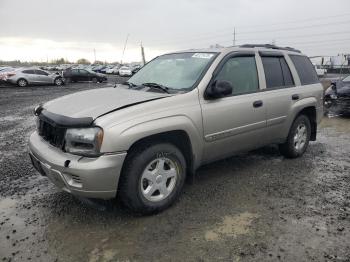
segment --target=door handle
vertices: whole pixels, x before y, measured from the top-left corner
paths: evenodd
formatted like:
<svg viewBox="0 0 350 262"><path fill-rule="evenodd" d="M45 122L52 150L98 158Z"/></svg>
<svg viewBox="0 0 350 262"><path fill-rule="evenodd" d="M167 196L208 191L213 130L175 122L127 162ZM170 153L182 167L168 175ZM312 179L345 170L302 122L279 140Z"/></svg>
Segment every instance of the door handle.
<svg viewBox="0 0 350 262"><path fill-rule="evenodd" d="M263 105L263 101L262 100L258 100L253 102L253 106L254 108L261 107Z"/></svg>
<svg viewBox="0 0 350 262"><path fill-rule="evenodd" d="M292 96L292 100L298 100L299 99L299 95L297 94L293 94Z"/></svg>

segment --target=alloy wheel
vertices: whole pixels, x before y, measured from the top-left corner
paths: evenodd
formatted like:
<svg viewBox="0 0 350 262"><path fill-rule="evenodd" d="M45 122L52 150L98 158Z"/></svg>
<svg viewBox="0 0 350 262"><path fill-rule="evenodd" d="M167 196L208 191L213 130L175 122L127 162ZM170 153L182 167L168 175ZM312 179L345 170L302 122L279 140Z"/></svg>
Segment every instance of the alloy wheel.
<svg viewBox="0 0 350 262"><path fill-rule="evenodd" d="M152 202L158 202L163 200L169 196L174 190L179 173L179 169L177 165L174 161L170 159L165 157L160 157L162 158L157 158L149 163L143 172L140 182L141 192L144 197L148 200Z"/></svg>

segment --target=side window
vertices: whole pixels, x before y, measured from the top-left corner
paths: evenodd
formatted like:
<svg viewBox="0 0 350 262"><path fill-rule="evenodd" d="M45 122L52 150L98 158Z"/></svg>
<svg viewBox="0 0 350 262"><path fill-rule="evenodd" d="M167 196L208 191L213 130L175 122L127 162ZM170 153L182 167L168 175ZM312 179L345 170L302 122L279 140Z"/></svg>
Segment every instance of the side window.
<svg viewBox="0 0 350 262"><path fill-rule="evenodd" d="M23 70L22 73L27 74L34 74L34 70Z"/></svg>
<svg viewBox="0 0 350 262"><path fill-rule="evenodd" d="M290 55L290 57L295 67L300 79L302 85L306 85L310 84L319 83L319 80L316 72L314 67L311 62L306 56L296 55Z"/></svg>
<svg viewBox="0 0 350 262"><path fill-rule="evenodd" d="M45 75L45 76L49 75L45 72L40 70L35 70L36 72L36 74L41 75Z"/></svg>
<svg viewBox="0 0 350 262"><path fill-rule="evenodd" d="M284 57L279 59L281 60L280 61L282 69L284 80L284 82L285 86L289 87L290 86L294 86L295 84L289 67Z"/></svg>
<svg viewBox="0 0 350 262"><path fill-rule="evenodd" d="M271 56L265 57L263 55L262 59L265 75L267 88L273 88L286 87L293 86L294 84L291 73L287 64L284 58L285 57L269 57Z"/></svg>
<svg viewBox="0 0 350 262"><path fill-rule="evenodd" d="M71 70L72 74L78 74L80 72L76 69L73 69Z"/></svg>
<svg viewBox="0 0 350 262"><path fill-rule="evenodd" d="M254 56L249 56L245 57L234 57L229 59L223 66L215 79L216 80L223 80L231 82L233 89L233 95L253 92L259 90L258 76L257 71L256 64Z"/></svg>
<svg viewBox="0 0 350 262"><path fill-rule="evenodd" d="M81 70L80 68L79 73L83 75L87 75L89 73L85 70Z"/></svg>

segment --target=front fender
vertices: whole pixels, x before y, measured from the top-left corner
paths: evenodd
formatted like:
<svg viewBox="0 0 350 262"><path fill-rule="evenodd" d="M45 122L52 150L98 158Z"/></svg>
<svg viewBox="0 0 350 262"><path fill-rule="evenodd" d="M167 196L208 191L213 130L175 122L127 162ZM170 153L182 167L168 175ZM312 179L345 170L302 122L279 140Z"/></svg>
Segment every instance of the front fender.
<svg viewBox="0 0 350 262"><path fill-rule="evenodd" d="M136 142L144 138L166 132L175 131L182 131L186 132L191 142L192 151L195 156L195 167L198 166L202 157L203 147L202 135L198 126L188 117L184 115L174 115L150 120L134 124L124 124L114 126L105 131L105 137L103 145L101 149L102 152L109 152L126 151Z"/></svg>

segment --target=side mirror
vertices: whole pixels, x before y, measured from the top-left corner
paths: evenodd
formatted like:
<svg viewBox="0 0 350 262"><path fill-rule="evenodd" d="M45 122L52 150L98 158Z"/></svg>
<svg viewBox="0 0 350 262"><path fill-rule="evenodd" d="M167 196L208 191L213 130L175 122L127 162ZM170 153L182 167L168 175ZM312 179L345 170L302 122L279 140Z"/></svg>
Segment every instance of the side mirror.
<svg viewBox="0 0 350 262"><path fill-rule="evenodd" d="M207 88L206 93L206 97L210 99L215 99L224 97L232 94L233 88L231 82L223 80L217 80L213 82L213 84L209 87Z"/></svg>

